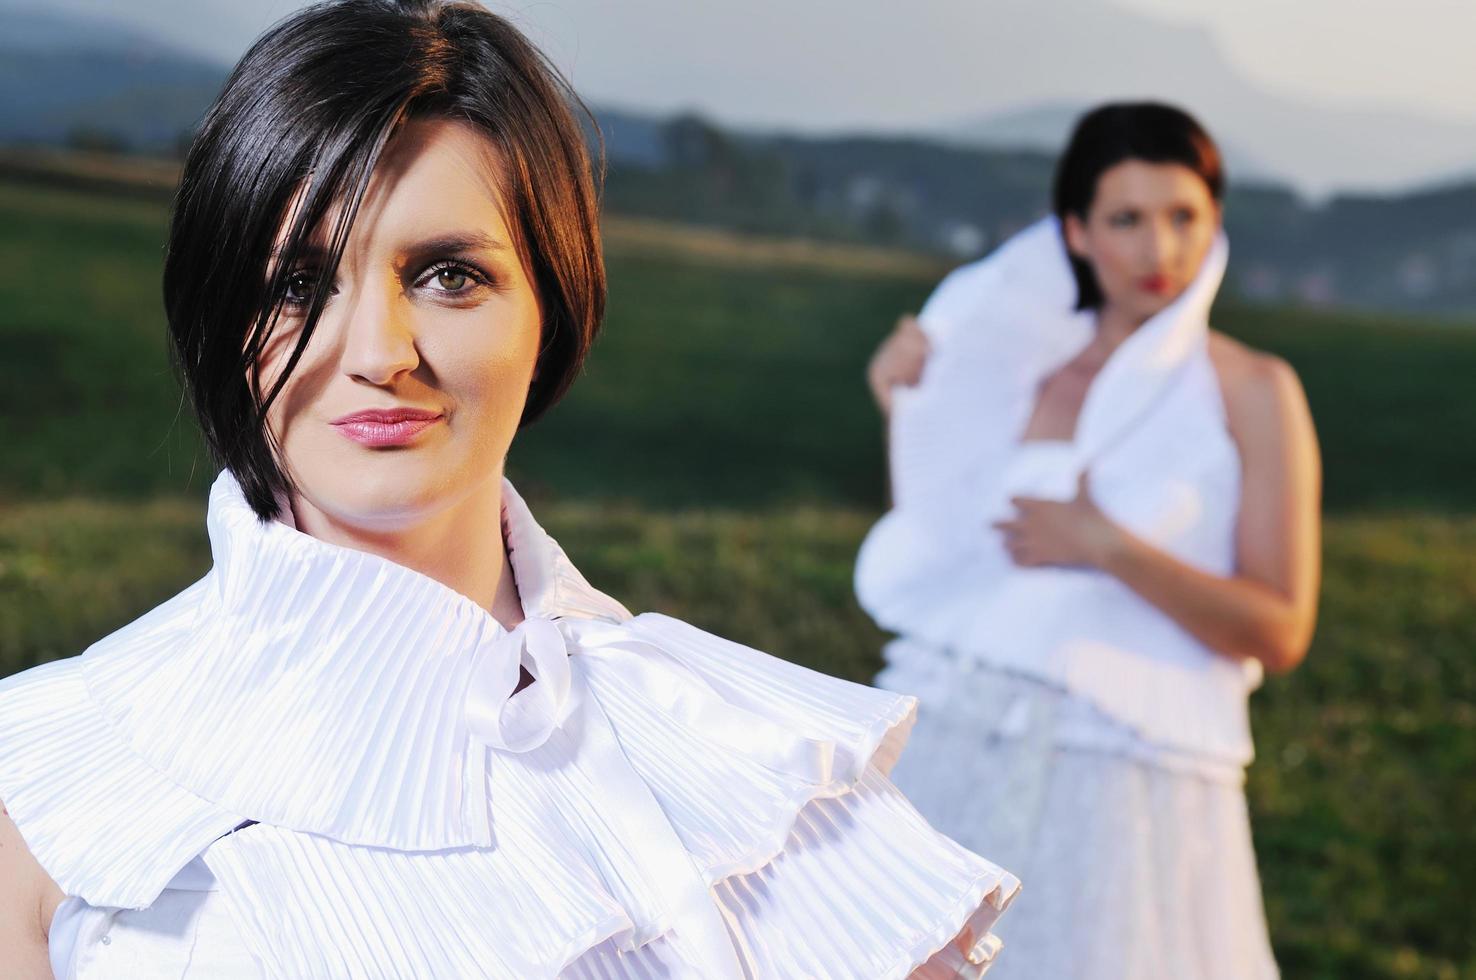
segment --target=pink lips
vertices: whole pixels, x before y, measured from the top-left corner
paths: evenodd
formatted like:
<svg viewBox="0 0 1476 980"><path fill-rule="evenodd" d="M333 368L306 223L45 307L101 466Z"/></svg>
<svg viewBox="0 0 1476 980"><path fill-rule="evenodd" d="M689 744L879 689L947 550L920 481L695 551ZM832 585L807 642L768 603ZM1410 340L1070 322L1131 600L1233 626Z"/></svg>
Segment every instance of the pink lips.
<svg viewBox="0 0 1476 980"><path fill-rule="evenodd" d="M347 438L368 447L387 447L405 445L411 442L422 432L443 419L442 413L410 408L372 409L352 413L335 420L331 423Z"/></svg>

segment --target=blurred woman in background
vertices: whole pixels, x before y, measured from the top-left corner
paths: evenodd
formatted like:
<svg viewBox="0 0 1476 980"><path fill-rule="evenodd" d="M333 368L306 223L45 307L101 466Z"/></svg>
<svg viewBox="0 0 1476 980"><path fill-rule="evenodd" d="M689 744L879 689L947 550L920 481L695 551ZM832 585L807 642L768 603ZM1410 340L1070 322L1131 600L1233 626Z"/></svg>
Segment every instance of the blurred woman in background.
<svg viewBox="0 0 1476 980"><path fill-rule="evenodd" d="M1320 463L1315 434L1300 382L1288 364L1209 329L1207 317L1226 265L1221 155L1193 118L1169 105L1105 105L1081 119L1057 168L1052 215L944 280L915 319L905 316L872 360L868 382L889 423L893 508L869 534L857 562L857 595L879 624L895 633L879 685L922 696L912 753L895 772L898 782L940 829L1016 868L1026 884L1000 977L1057 978L1266 978L1278 975L1267 934L1242 785L1252 746L1245 702L1264 672L1285 673L1302 660L1313 632L1320 573Z"/></svg>

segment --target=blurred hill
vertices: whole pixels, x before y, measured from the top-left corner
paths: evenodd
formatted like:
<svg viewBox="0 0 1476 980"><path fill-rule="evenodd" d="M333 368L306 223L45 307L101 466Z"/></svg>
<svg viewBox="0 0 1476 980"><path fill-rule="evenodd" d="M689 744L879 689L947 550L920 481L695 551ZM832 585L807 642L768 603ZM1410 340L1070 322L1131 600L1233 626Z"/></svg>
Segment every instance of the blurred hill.
<svg viewBox="0 0 1476 980"><path fill-rule="evenodd" d="M1078 118L1093 107L1090 102L1052 102L975 116L936 127L930 132L941 142L982 149L1034 149L1054 154L1065 145ZM1227 136L1217 117L1211 113L1206 118L1216 118L1217 140L1229 171L1239 180L1248 180L1260 183L1275 183L1277 170L1253 152L1246 150L1233 135Z"/></svg>
<svg viewBox="0 0 1476 980"><path fill-rule="evenodd" d="M733 132L692 114L664 120L605 108L599 114L610 162L606 199L610 210L701 223L748 232L846 239L928 250L962 260L976 257L1047 210L1054 153L1039 149L984 149L934 140L873 137L821 137ZM1476 310L1476 179L1397 195L1337 195L1321 203L1309 202L1284 185L1257 178L1237 179L1232 156L1226 225L1233 244L1229 287L1247 299L1318 306L1350 306L1408 311L1461 312Z"/></svg>
<svg viewBox="0 0 1476 980"><path fill-rule="evenodd" d="M692 114L662 117L610 107L596 107L609 163L605 204L614 213L758 234L907 248L961 261L978 256L1045 211L1054 151L1080 108L1062 103L966 121L927 137L814 136L734 130ZM1231 180L1227 217L1233 248L1229 287L1249 300L1429 312L1476 311L1476 178L1396 195L1340 195L1313 204L1284 184L1269 180L1254 148L1227 145ZM3 166L13 175L43 178L61 168L75 184L77 167L49 155L39 164L38 146L178 159L194 127L226 77L226 68L156 41L125 26L33 8L3 7L5 30L0 35L0 144L34 150L6 153Z"/></svg>
<svg viewBox="0 0 1476 980"><path fill-rule="evenodd" d="M1210 29L1188 17L1189 3L1183 18L1143 15L1129 4L1089 0L993 0L976 6L976 20L988 34L971 41L997 91L981 93L979 110L953 111L928 129L948 139L984 146L999 146L995 133L1056 134L1046 147L1062 145L1071 117L1062 118L1061 103L1082 107L1085 99L1159 97L1180 104L1201 118L1221 140L1237 176L1270 175L1322 200L1332 192L1403 193L1423 184L1476 176L1476 126L1370 100L1315 101L1271 88L1256 78ZM1280 7L1290 12L1298 4L1220 4L1236 11L1239 18L1258 25L1268 48L1276 48ZM1365 61L1364 73L1374 78L1399 74L1404 38L1389 36L1383 54ZM1320 43L1333 46L1346 26L1329 23ZM1437 3L1423 12L1407 11L1409 19L1425 22L1438 18ZM1304 62L1289 52L1289 59L1316 75L1318 58L1312 51ZM1469 92L1470 71L1450 78Z"/></svg>
<svg viewBox="0 0 1476 980"><path fill-rule="evenodd" d="M53 13L37 8L3 9L0 36L0 141L11 143L69 144L97 148L125 149L137 152L172 152L189 133L224 81L228 70L217 64L161 43L120 23Z"/></svg>

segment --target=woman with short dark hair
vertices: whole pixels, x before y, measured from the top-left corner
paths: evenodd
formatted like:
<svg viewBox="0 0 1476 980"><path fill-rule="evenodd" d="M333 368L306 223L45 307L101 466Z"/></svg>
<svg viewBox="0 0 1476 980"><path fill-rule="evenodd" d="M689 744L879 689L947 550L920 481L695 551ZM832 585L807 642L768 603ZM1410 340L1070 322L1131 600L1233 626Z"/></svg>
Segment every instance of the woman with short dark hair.
<svg viewBox="0 0 1476 980"><path fill-rule="evenodd" d="M1313 630L1318 589L1320 467L1315 435L1299 381L1290 366L1209 329L1208 313L1224 271L1228 247L1221 229L1222 166L1212 139L1187 113L1159 103L1105 105L1081 119L1057 168L1053 214L944 280L915 320L906 317L873 360L869 381L889 414L893 508L869 534L856 567L857 595L879 623L895 633L879 685L923 698L913 748L896 773L899 784L941 830L1006 862L1028 883L1000 972L1021 978L1224 980L1275 977L1242 787L1252 750L1246 698L1264 674L1291 671L1305 655Z"/></svg>
<svg viewBox="0 0 1476 980"><path fill-rule="evenodd" d="M8 977L323 977L977 977L999 945L988 929L1018 887L1012 876L933 831L885 778L909 728L914 700L823 676L653 613L635 616L585 581L501 474L515 432L557 400L577 373L601 319L605 290L590 163L567 85L507 22L468 2L344 0L306 8L263 35L239 63L190 150L170 230L164 300L178 365L220 471L206 514L214 565L206 577L73 658L42 665L0 682L0 973Z"/></svg>

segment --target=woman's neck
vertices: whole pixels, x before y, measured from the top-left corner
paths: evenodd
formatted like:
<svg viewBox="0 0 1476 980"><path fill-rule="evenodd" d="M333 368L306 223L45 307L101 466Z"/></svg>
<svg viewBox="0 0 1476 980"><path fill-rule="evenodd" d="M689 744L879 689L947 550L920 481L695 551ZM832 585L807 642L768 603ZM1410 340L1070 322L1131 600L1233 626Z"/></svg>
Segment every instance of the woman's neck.
<svg viewBox="0 0 1476 980"><path fill-rule="evenodd" d="M1120 307L1105 303L1097 312L1096 331L1093 345L1099 349L1104 357L1112 352L1132 335L1148 318L1125 311Z"/></svg>
<svg viewBox="0 0 1476 980"><path fill-rule="evenodd" d="M502 495L500 478L494 478L490 485L477 485L466 497L415 522L390 529L368 529L339 519L316 507L299 494L292 502L293 519L297 529L329 543L371 553L430 577L476 602L507 628L515 627L524 617L502 533Z"/></svg>

